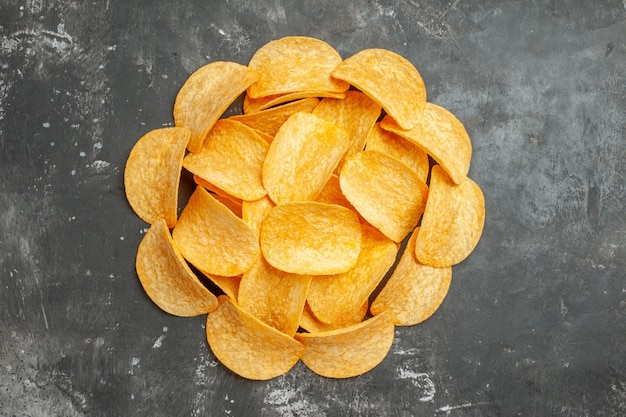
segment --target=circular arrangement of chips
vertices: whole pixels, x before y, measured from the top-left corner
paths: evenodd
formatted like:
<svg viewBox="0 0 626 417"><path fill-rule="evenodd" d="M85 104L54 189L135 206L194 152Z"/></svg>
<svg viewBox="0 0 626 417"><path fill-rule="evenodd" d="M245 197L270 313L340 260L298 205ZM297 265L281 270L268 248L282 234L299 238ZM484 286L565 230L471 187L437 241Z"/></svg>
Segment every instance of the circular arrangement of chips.
<svg viewBox="0 0 626 417"><path fill-rule="evenodd" d="M124 175L127 200L137 215L151 225L138 248L136 263L138 278L149 297L163 310L178 317L207 314L206 335L209 346L220 362L244 378L264 380L285 374L300 360L315 373L329 378L347 378L368 372L385 358L393 342L395 326L410 326L428 319L443 302L452 280L452 266L466 259L480 239L486 214L481 188L467 176L472 152L470 140L461 122L446 109L426 101L426 89L418 70L402 56L384 49L366 49L346 59L325 42L312 38L296 36L275 40L258 49L247 66L232 62L212 62L195 71L179 90L174 107L174 127L154 129L139 139L129 155ZM183 168L192 174L197 187L178 216L178 192ZM244 93L243 113L225 118L223 112ZM216 285L213 291L198 277L201 273Z"/></svg>

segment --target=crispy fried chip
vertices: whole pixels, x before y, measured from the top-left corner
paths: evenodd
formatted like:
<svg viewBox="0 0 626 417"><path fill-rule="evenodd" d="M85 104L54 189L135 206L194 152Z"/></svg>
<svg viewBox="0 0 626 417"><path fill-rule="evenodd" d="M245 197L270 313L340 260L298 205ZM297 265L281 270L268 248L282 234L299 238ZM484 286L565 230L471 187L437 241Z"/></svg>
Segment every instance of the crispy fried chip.
<svg viewBox="0 0 626 417"><path fill-rule="evenodd" d="M369 303L366 299L366 301L355 314L353 317L348 318L343 321L347 324L331 324L325 323L318 319L311 310L309 305L306 302L300 319L300 327L308 332L312 333L333 330L341 328L360 323L364 318L367 313L369 307Z"/></svg>
<svg viewBox="0 0 626 417"><path fill-rule="evenodd" d="M281 127L271 144L264 163L262 173L263 183L271 199L277 204L287 202L314 200L327 182L346 150L349 142L347 132L334 124L310 113L299 112L291 116Z"/></svg>
<svg viewBox="0 0 626 417"><path fill-rule="evenodd" d="M261 226L270 209L276 205L271 200L267 195L260 199L252 201L244 201L242 204L242 219L251 229L258 238L260 234Z"/></svg>
<svg viewBox="0 0 626 417"><path fill-rule="evenodd" d="M393 132L411 141L419 146L437 161L457 184L463 181L468 172L472 153L472 148L470 139L463 125L454 115L444 108L431 103L427 103L420 119L416 126L409 130L405 130L387 116L381 120L380 125L383 129Z"/></svg>
<svg viewBox="0 0 626 417"><path fill-rule="evenodd" d="M229 117L229 120L236 120L256 130L264 133L271 137L274 137L284 122L292 115L298 112L310 112L316 107L320 100L315 97L311 97L294 101L275 107L260 111L256 113L237 115Z"/></svg>
<svg viewBox="0 0 626 417"><path fill-rule="evenodd" d="M276 268L290 273L309 275L326 275L346 272L356 264L361 246L361 231L358 217L354 212L341 206L315 202L297 202L278 205L271 209L261 227L260 242L262 252L268 262Z"/></svg>
<svg viewBox="0 0 626 417"><path fill-rule="evenodd" d="M473 250L479 241L483 229L485 217L485 203L482 191L478 185L468 177L459 184L455 184L440 166L434 166L431 173L430 190L428 200L416 242L416 257L421 263L436 267L445 267L457 264L464 260Z"/></svg>
<svg viewBox="0 0 626 417"><path fill-rule="evenodd" d="M344 99L328 98L323 98L313 111L314 114L336 124L348 132L350 142L344 155L343 159L347 158L355 153L364 149L366 140L370 131L376 122L381 113L381 107L362 92L351 90L347 91ZM338 172L342 165L341 160L336 170Z"/></svg>
<svg viewBox="0 0 626 417"><path fill-rule="evenodd" d="M219 61L210 63L200 68L190 76L179 91L175 101L173 114L176 126L183 126L190 129L191 135L187 148L192 152L198 152L208 132L232 102L239 96L254 82L258 79L259 75L245 66L234 62L223 62Z"/></svg>
<svg viewBox="0 0 626 417"><path fill-rule="evenodd" d="M314 372L320 375L331 378L347 378L357 376L369 371L378 365L385 357L391 347L394 337L394 326L391 314L383 313L358 324L340 329L316 333L296 333L295 338L306 346L301 359L306 366Z"/></svg>
<svg viewBox="0 0 626 417"><path fill-rule="evenodd" d="M424 150L412 142L394 133L382 129L378 123L377 123L368 136L366 143L366 150L374 150L386 154L399 160L412 169L423 182L427 181L430 168L428 155Z"/></svg>
<svg viewBox="0 0 626 417"><path fill-rule="evenodd" d="M139 245L136 260L136 271L143 288L150 298L163 310L173 315L186 317L204 314L217 309L217 298L206 288L202 284L197 277L191 270L174 244L164 219L161 219L152 224Z"/></svg>
<svg viewBox="0 0 626 417"><path fill-rule="evenodd" d="M231 195L208 181L194 174L193 177L194 183L201 186L214 195L217 195L221 197L220 201L222 202L227 199L233 203L240 206L244 202L240 199Z"/></svg>
<svg viewBox="0 0 626 417"><path fill-rule="evenodd" d="M196 153L190 153L183 159L183 165L187 170L211 183L227 193L243 200L257 200L266 194L262 181L262 169L269 147L268 143L250 128L242 123L228 119L217 120L214 126L209 132L200 150Z"/></svg>
<svg viewBox="0 0 626 417"><path fill-rule="evenodd" d="M410 129L414 127L420 118L426 102L426 92L423 80L417 69L408 60L394 52L383 49L365 49L346 59L332 71L332 77L348 82L376 101L397 123L405 129Z"/></svg>
<svg viewBox="0 0 626 417"><path fill-rule="evenodd" d="M356 210L354 208L346 198L341 190L338 175L333 174L326 183L321 191L318 195L315 201L332 204L336 204L347 208L352 210Z"/></svg>
<svg viewBox="0 0 626 417"><path fill-rule="evenodd" d="M247 225L203 188L198 186L180 215L179 221L173 231L173 238L185 258L193 265L204 273L223 276L236 276L248 270L257 259L260 253L258 242L254 234Z"/></svg>
<svg viewBox="0 0 626 417"><path fill-rule="evenodd" d="M408 326L418 324L429 318L439 307L447 295L452 279L452 267L438 268L420 264L415 257L415 243L418 232L417 228L408 241L405 249L393 273L381 291L371 305L371 314L377 315L388 310L393 314L395 326Z"/></svg>
<svg viewBox="0 0 626 417"><path fill-rule="evenodd" d="M338 93L323 91L300 91L283 94L272 95L255 99L246 94L243 101L243 114L251 114L293 101L308 98L321 98L328 97L341 99L345 97L345 92Z"/></svg>
<svg viewBox="0 0 626 417"><path fill-rule="evenodd" d="M238 301L240 307L244 310L271 326L288 335L293 336L297 331L312 277L308 275L293 274L279 270L273 267L261 256L249 271L243 274L239 290Z"/></svg>
<svg viewBox="0 0 626 417"><path fill-rule="evenodd" d="M316 91L345 92L349 87L349 83L331 78L330 74L342 60L338 52L331 46L325 42L318 39L301 36L289 36L269 42L257 50L248 64L249 68L259 74L259 79L248 88L248 93L253 99L272 95L303 91Z"/></svg>
<svg viewBox="0 0 626 417"><path fill-rule="evenodd" d="M178 193L181 174L181 168L185 150L190 134L188 129L172 127L152 130L139 139L132 149L127 160L124 173L124 181L126 197L134 212L144 221L151 224L164 218L168 227L173 227L177 219L177 211Z"/></svg>
<svg viewBox="0 0 626 417"><path fill-rule="evenodd" d="M362 223L361 251L356 265L351 269L343 274L315 277L311 283L307 297L307 301L316 318L326 323L341 325L348 325L376 287L394 263L398 250L398 246L374 227L366 223Z"/></svg>
<svg viewBox="0 0 626 417"><path fill-rule="evenodd" d="M240 309L237 305L226 296L218 296L219 306L215 311L208 315L206 325L206 334L208 343L212 351L219 361L232 371L245 378L255 380L267 380L281 375L287 372L298 362L304 351L304 346L296 340L266 324Z"/></svg>
<svg viewBox="0 0 626 417"><path fill-rule="evenodd" d="M391 157L376 151L370 151L366 150L355 154L347 159L340 174L340 185L344 195L360 214L365 219L393 241L398 242L402 241L417 224L424 210L428 190L425 183L403 163Z"/></svg>
<svg viewBox="0 0 626 417"><path fill-rule="evenodd" d="M238 300L238 295L240 284L242 277L241 275L235 276L220 276L211 274L201 271L204 275L220 289L224 292L224 294L230 298L234 301Z"/></svg>

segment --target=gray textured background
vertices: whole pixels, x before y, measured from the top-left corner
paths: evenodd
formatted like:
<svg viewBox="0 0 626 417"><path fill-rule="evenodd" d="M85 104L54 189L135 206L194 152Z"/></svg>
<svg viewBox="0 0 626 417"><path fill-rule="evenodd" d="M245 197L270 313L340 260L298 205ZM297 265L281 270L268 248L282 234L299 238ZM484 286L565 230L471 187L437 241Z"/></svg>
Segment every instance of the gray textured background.
<svg viewBox="0 0 626 417"><path fill-rule="evenodd" d="M358 416L626 416L626 190L626 2L621 0L443 1L141 1L0 0L0 416ZM455 268L451 290L440 310L423 325L398 329L390 354L377 369L349 381L318 378L299 363L288 375L266 382L244 381L217 363L204 339L204 317L181 319L162 313L145 295L134 273L134 256L146 225L134 215L125 201L122 175L126 158L135 141L148 130L172 124L172 100L189 73L213 59L247 63L255 50L271 39L296 34L318 37L330 43L345 57L367 47L389 48L414 62L425 80L430 100L449 109L465 124L475 147L470 176L483 187L488 214L483 237L471 257Z"/></svg>

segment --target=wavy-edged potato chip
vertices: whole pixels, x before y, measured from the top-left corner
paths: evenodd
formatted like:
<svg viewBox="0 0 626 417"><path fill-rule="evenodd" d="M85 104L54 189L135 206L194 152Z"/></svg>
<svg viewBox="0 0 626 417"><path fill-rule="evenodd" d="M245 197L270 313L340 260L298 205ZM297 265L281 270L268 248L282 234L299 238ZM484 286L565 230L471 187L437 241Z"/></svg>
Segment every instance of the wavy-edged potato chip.
<svg viewBox="0 0 626 417"><path fill-rule="evenodd" d="M374 150L391 156L401 161L415 172L422 181L427 182L430 169L430 163L427 153L420 147L414 143L392 132L387 131L381 128L378 122L371 131L366 141L366 150Z"/></svg>
<svg viewBox="0 0 626 417"><path fill-rule="evenodd" d="M384 49L373 48L361 50L345 60L332 71L332 77L346 81L366 94L376 102L401 126L405 129L410 129L414 127L420 118L426 102L426 89L421 76L412 63L397 53Z"/></svg>
<svg viewBox="0 0 626 417"><path fill-rule="evenodd" d="M254 113L231 116L228 120L236 120L256 130L264 133L273 138L276 134L284 122L292 115L298 112L311 112L318 104L320 100L315 97L310 97L291 102Z"/></svg>
<svg viewBox="0 0 626 417"><path fill-rule="evenodd" d="M362 322L367 313L369 306L369 302L367 301L356 311L354 316L346 319L343 324L333 324L325 323L318 319L311 310L310 306L306 302L300 319L300 327L310 333L320 332L339 329L340 328L347 327Z"/></svg>
<svg viewBox="0 0 626 417"><path fill-rule="evenodd" d="M340 184L342 192L363 218L395 242L401 242L417 224L424 210L428 193L428 189L425 183L417 177L415 173L400 161L385 154L375 151L366 150L357 153L346 160L340 174Z"/></svg>
<svg viewBox="0 0 626 417"><path fill-rule="evenodd" d="M215 311L208 315L206 325L206 335L208 343L213 353L221 363L235 373L245 378L253 380L267 380L285 374L298 362L304 351L304 346L293 338L264 323L260 320L245 312L226 296L222 295L218 297L219 305Z"/></svg>
<svg viewBox="0 0 626 417"><path fill-rule="evenodd" d="M306 346L301 360L308 368L319 375L331 378L347 378L360 375L371 370L383 361L393 343L395 326L394 327L392 315L386 312L355 325L330 331L314 333L296 333L295 338Z"/></svg>
<svg viewBox="0 0 626 417"><path fill-rule="evenodd" d="M433 103L427 103L417 124L411 130L406 130L400 126L391 118L386 116L381 120L380 125L383 129L393 132L411 141L419 146L441 165L455 183L459 184L466 177L469 170L472 153L471 141L462 123L450 112L446 109Z"/></svg>
<svg viewBox="0 0 626 417"><path fill-rule="evenodd" d="M250 97L257 98L272 95L303 91L318 91L341 92L348 90L349 84L341 80L331 78L331 72L343 61L338 52L326 42L314 38L302 36L288 36L267 43L256 51L249 62L248 67L259 74L259 79L248 87L247 93Z"/></svg>
<svg viewBox="0 0 626 417"><path fill-rule="evenodd" d="M374 227L366 223L361 223L361 250L356 265L348 271L342 274L325 276L317 276L312 280L307 297L307 301L315 317L326 323L341 325L348 325L354 316L368 299L371 294L395 262L398 249L397 244L385 236Z"/></svg>
<svg viewBox="0 0 626 417"><path fill-rule="evenodd" d="M246 94L243 101L243 114L251 114L293 101L308 98L321 98L328 97L341 99L345 97L345 92L338 93L323 91L299 91L283 94L279 94L256 98L252 98Z"/></svg>
<svg viewBox="0 0 626 417"><path fill-rule="evenodd" d="M205 287L191 270L174 244L166 224L165 220L161 219L153 223L143 238L138 248L136 260L136 270L140 281L147 295L163 310L170 314L183 317L189 317L209 313L217 308L217 298Z"/></svg>
<svg viewBox="0 0 626 417"><path fill-rule="evenodd" d="M229 194L243 200L255 200L263 197L266 193L262 180L262 170L269 147L268 143L250 128L242 123L229 119L222 119L217 121L207 136L198 152L187 154L183 161L183 167Z"/></svg>
<svg viewBox="0 0 626 417"><path fill-rule="evenodd" d="M262 180L268 195L277 204L288 202L314 200L320 192L332 174L346 150L349 142L348 133L331 122L309 113L300 112L293 115L282 125L271 144L264 163L262 173Z"/></svg>
<svg viewBox="0 0 626 417"><path fill-rule="evenodd" d="M261 256L257 262L242 277L239 289L238 303L241 308L269 325L288 335L293 336L298 329L301 315L303 310L312 276L295 274L279 270L273 267Z"/></svg>
<svg viewBox="0 0 626 417"><path fill-rule="evenodd" d="M452 276L452 267L436 268L422 264L415 258L415 243L418 232L417 228L411 236L403 253L395 269L383 288L372 303L370 312L375 316L389 310L394 318L394 324L398 326L408 326L417 324L426 320L437 310L444 300L450 287Z"/></svg>
<svg viewBox="0 0 626 417"><path fill-rule="evenodd" d="M127 200L134 211L141 219L150 224L164 218L167 226L172 227L176 224L177 216L178 193L180 181L182 163L186 147L190 137L190 131L185 128L169 127L152 130L140 138L133 147L126 162L124 174L124 183Z"/></svg>
<svg viewBox="0 0 626 417"><path fill-rule="evenodd" d="M415 252L417 258L421 263L436 267L446 267L460 263L473 251L479 240L483 230L485 217L485 201L481 188L467 176L460 184L455 184L442 167L437 165L432 168L429 195L421 225L416 241Z"/></svg>
<svg viewBox="0 0 626 417"><path fill-rule="evenodd" d="M198 186L191 196L182 212L172 235L184 258L204 273L228 277L239 275L248 270L256 261L260 254L259 244L252 230L240 219L202 187Z"/></svg>
<svg viewBox="0 0 626 417"><path fill-rule="evenodd" d="M261 226L267 214L275 205L267 195L260 199L252 201L244 201L242 204L242 219L251 229L258 238L260 234Z"/></svg>
<svg viewBox="0 0 626 417"><path fill-rule="evenodd" d="M179 91L175 100L173 115L176 126L183 126L190 129L191 135L187 148L192 152L196 152L200 149L206 135L226 109L253 83L258 80L259 75L245 66L234 62L216 61L205 65L191 74Z"/></svg>
<svg viewBox="0 0 626 417"><path fill-rule="evenodd" d="M269 211L261 227L260 246L265 259L274 267L287 272L306 275L326 275L346 272L356 264L361 248L361 229L358 217L353 211L338 205L314 202L295 202L277 205Z"/></svg>
<svg viewBox="0 0 626 417"><path fill-rule="evenodd" d="M350 142L344 155L343 159L348 157L359 151L363 150L369 133L379 117L381 113L381 108L379 104L375 102L363 93L359 91L350 90L347 91L344 99L328 98L322 99L318 105L313 109L312 113L336 124L348 132ZM341 160L337 168L337 173L343 164Z"/></svg>

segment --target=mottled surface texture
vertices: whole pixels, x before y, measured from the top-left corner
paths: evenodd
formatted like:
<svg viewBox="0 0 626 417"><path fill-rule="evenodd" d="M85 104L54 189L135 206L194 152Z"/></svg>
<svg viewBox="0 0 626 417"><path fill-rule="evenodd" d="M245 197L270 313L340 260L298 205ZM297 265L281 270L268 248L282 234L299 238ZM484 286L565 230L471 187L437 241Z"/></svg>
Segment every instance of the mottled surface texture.
<svg viewBox="0 0 626 417"><path fill-rule="evenodd" d="M626 409L626 4L623 0L437 1L252 1L0 0L0 416L205 416L625 416ZM246 64L256 49L270 40L292 34L311 35L331 43L344 58L366 47L384 47L402 54L418 67L425 81L429 100L450 109L465 124L475 146L470 176L484 188L487 216L483 237L470 258L455 268L450 292L437 314L420 326L397 329L391 352L381 365L367 375L346 380L322 379L300 364L283 377L266 382L244 381L217 363L204 338L204 317L181 319L164 314L145 295L134 272L134 255L147 226L131 212L123 193L123 165L134 142L149 129L171 125L174 96L190 72L211 60L232 60Z"/></svg>

